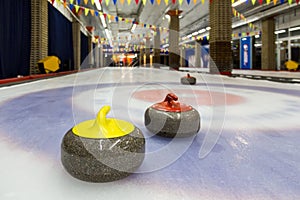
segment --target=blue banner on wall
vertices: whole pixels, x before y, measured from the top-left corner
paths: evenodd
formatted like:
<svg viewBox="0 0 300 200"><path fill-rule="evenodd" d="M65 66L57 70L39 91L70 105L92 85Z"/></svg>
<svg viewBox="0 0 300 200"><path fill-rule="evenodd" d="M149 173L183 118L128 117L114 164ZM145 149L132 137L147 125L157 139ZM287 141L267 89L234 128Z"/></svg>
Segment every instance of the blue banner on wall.
<svg viewBox="0 0 300 200"><path fill-rule="evenodd" d="M250 37L245 37L240 39L240 68L243 69L252 69L252 38Z"/></svg>

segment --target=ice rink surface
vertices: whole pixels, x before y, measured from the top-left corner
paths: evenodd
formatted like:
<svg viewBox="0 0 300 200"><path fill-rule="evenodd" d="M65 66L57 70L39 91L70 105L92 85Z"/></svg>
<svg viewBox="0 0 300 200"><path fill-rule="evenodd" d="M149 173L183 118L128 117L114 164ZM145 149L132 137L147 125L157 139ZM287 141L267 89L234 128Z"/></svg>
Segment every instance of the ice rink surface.
<svg viewBox="0 0 300 200"><path fill-rule="evenodd" d="M192 86L180 85L180 78L187 73L166 70L143 68L103 68L65 76L0 88L0 200L69 200L152 199L171 199L175 200L190 199L273 199L300 199L300 84L290 84L195 73L190 74L197 78L197 84ZM60 161L60 143L65 133L76 124L82 121L94 118L97 112L103 105L109 105L113 108L108 116L129 121L141 129L146 137L146 153L144 163L136 173L124 179L109 183L89 183L74 179L63 168ZM189 104L198 110L201 116L201 129L196 137L183 139L169 139L153 136L144 126L144 111L151 105L163 100L167 92L174 92L181 102Z"/></svg>

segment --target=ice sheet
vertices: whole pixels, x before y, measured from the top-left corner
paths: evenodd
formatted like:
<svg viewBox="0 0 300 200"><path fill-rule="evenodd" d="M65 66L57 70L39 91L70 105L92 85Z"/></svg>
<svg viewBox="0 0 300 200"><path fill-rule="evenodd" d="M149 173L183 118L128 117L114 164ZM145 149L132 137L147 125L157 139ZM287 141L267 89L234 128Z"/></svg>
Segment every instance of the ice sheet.
<svg viewBox="0 0 300 200"><path fill-rule="evenodd" d="M300 199L300 193L300 85L287 84L195 73L190 75L197 77L197 84L193 86L180 85L180 79L185 73L166 70L143 68L103 68L66 76L7 87L0 88L0 196L0 200L13 199L73 200L92 199L255 199ZM83 120L93 118L100 107L107 104L113 106L110 116L130 121L142 130L146 138L146 160L137 173L119 181L108 183L88 183L74 179L64 170L60 162L60 143L63 136L73 125ZM145 98L135 98L134 94L155 89L158 95L153 99L160 99L166 91L174 91L181 101L191 104L200 112L202 126L197 136L191 139L173 140L153 136L143 126L143 115L146 108L151 105L153 96L145 96ZM233 96L243 100L238 102Z"/></svg>

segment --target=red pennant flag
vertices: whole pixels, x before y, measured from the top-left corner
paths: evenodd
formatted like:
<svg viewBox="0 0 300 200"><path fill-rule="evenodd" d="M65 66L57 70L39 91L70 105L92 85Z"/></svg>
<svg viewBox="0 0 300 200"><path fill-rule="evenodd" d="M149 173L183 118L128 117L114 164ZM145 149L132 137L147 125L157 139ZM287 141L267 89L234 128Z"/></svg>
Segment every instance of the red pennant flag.
<svg viewBox="0 0 300 200"><path fill-rule="evenodd" d="M176 0L172 0L172 3L175 4L176 2Z"/></svg>
<svg viewBox="0 0 300 200"><path fill-rule="evenodd" d="M102 4L102 0L99 0L100 4Z"/></svg>
<svg viewBox="0 0 300 200"><path fill-rule="evenodd" d="M296 1L298 5L300 0L296 0Z"/></svg>
<svg viewBox="0 0 300 200"><path fill-rule="evenodd" d="M107 15L105 12L103 15L106 20Z"/></svg>
<svg viewBox="0 0 300 200"><path fill-rule="evenodd" d="M54 4L55 0L51 0L51 3Z"/></svg>
<svg viewBox="0 0 300 200"><path fill-rule="evenodd" d="M263 0L259 0L259 1L260 6L263 2Z"/></svg>
<svg viewBox="0 0 300 200"><path fill-rule="evenodd" d="M139 0L135 0L136 4L140 3L139 2Z"/></svg>

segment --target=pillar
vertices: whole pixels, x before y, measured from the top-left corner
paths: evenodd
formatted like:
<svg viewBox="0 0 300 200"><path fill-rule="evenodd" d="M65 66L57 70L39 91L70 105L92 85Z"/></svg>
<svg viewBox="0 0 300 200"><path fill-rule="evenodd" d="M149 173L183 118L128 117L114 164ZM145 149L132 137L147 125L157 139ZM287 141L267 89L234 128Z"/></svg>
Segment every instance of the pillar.
<svg viewBox="0 0 300 200"><path fill-rule="evenodd" d="M46 1L35 0L31 0L31 39L30 60L30 74L35 74L40 73L37 62L42 59L48 56L48 2Z"/></svg>
<svg viewBox="0 0 300 200"><path fill-rule="evenodd" d="M139 60L139 65L142 66L144 65L144 51L143 47L140 47L140 51Z"/></svg>
<svg viewBox="0 0 300 200"><path fill-rule="evenodd" d="M100 63L100 67L104 67L104 56L103 45L101 44L100 43L99 52L100 53L99 58L100 62L98 63Z"/></svg>
<svg viewBox="0 0 300 200"><path fill-rule="evenodd" d="M95 66L96 68L100 67L100 44L97 43L94 50L95 54Z"/></svg>
<svg viewBox="0 0 300 200"><path fill-rule="evenodd" d="M81 59L80 61L81 55L81 35L80 30L81 26L79 22L74 18L73 17L72 28L73 45L74 51L73 49L74 55L74 69L76 70L80 69Z"/></svg>
<svg viewBox="0 0 300 200"><path fill-rule="evenodd" d="M179 68L180 63L179 46L179 16L182 11L178 10L170 10L166 13L170 16L169 33L169 66L174 69L178 70Z"/></svg>
<svg viewBox="0 0 300 200"><path fill-rule="evenodd" d="M94 65L94 54L92 53L93 51L93 37L92 35L88 35L88 53L89 51L88 56L88 65L91 69Z"/></svg>
<svg viewBox="0 0 300 200"><path fill-rule="evenodd" d="M213 62L210 62L210 73L218 73L223 74L230 75L232 70L232 53L231 48L232 26L232 6L231 8L232 0L214 0L209 4L210 26L211 28L210 33L210 37L209 41L210 47L210 55Z"/></svg>
<svg viewBox="0 0 300 200"><path fill-rule="evenodd" d="M276 50L275 41L275 33L274 35L275 27L275 22L274 18L269 18L262 21L262 59L261 57L262 63L262 69L265 70L275 70L276 68L276 63L275 57L276 59L275 48Z"/></svg>
<svg viewBox="0 0 300 200"><path fill-rule="evenodd" d="M197 41L195 41L195 63L194 67L201 67L201 62L200 58L202 57L200 57L201 53L201 47L199 42Z"/></svg>
<svg viewBox="0 0 300 200"><path fill-rule="evenodd" d="M160 64L160 31L157 27L154 37L154 46L153 51L154 55L153 59L154 58L153 60L154 66L159 66Z"/></svg>
<svg viewBox="0 0 300 200"><path fill-rule="evenodd" d="M151 37L145 37L145 50L146 60L146 64L149 64L150 62L150 41Z"/></svg>
<svg viewBox="0 0 300 200"><path fill-rule="evenodd" d="M180 65L181 67L185 67L186 54L185 53L185 48L183 45L180 49Z"/></svg>

